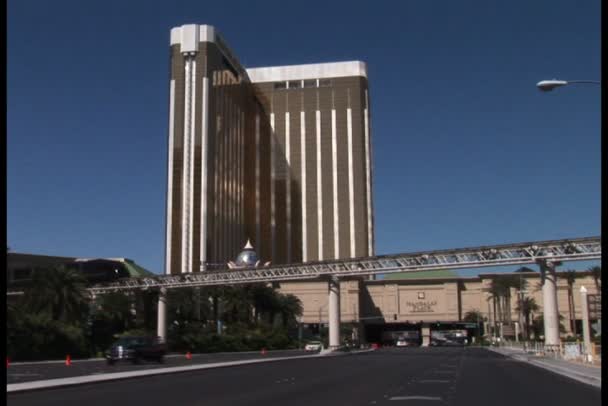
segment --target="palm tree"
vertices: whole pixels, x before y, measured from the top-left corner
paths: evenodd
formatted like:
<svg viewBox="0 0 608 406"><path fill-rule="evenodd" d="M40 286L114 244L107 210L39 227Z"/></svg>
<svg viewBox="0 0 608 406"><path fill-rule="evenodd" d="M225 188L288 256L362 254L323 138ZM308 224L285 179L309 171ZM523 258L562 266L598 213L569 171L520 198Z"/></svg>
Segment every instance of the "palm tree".
<svg viewBox="0 0 608 406"><path fill-rule="evenodd" d="M302 315L303 311L303 307L302 303L299 298L292 294L279 294L278 298L279 310L282 317L283 326L286 327L296 321L298 317Z"/></svg>
<svg viewBox="0 0 608 406"><path fill-rule="evenodd" d="M593 266L587 269L591 273L595 283L596 291L599 295L600 291L601 283L601 266Z"/></svg>
<svg viewBox="0 0 608 406"><path fill-rule="evenodd" d="M482 312L476 309L472 309L474 310L467 311L463 317L463 321L473 323L484 320L484 318Z"/></svg>
<svg viewBox="0 0 608 406"><path fill-rule="evenodd" d="M79 321L83 321L87 313L88 301L86 290L86 281L82 275L76 270L67 268L63 266L58 266L50 269L38 269L34 271L32 279L32 285L25 291L26 306L32 311L38 313L44 312L49 314L53 320L69 322Z"/></svg>
<svg viewBox="0 0 608 406"><path fill-rule="evenodd" d="M499 304L500 294L500 289L497 284L494 283L494 280L492 280L492 283L488 291L487 301L493 300L492 301L493 319L492 317L493 330L496 331L497 327L497 308Z"/></svg>
<svg viewBox="0 0 608 406"><path fill-rule="evenodd" d="M251 287L251 297L254 309L254 322L258 323L265 314L271 324L275 315L279 309L279 305L277 293L273 288L264 284L257 284Z"/></svg>
<svg viewBox="0 0 608 406"><path fill-rule="evenodd" d="M534 298L528 297L524 297L517 306L517 310L523 315L524 319L524 336L529 339L530 326L531 316L535 313L539 311L540 307L536 303Z"/></svg>
<svg viewBox="0 0 608 406"><path fill-rule="evenodd" d="M510 275L501 275L503 276L498 276L492 279L492 283L489 291L491 296L498 304L498 309L499 317L501 322L511 322L511 288L519 288L521 284L520 276Z"/></svg>
<svg viewBox="0 0 608 406"><path fill-rule="evenodd" d="M481 311L477 309L473 309L466 312L463 318L463 321L471 323L475 323L477 325L476 330L477 337L480 338L479 337L481 333L481 327L480 323L484 321L485 321L485 319Z"/></svg>
<svg viewBox="0 0 608 406"><path fill-rule="evenodd" d="M568 284L568 296L569 318L571 330L574 336L576 336L576 327L575 312L573 294L573 286L578 276L575 270L569 270L565 271L565 278Z"/></svg>

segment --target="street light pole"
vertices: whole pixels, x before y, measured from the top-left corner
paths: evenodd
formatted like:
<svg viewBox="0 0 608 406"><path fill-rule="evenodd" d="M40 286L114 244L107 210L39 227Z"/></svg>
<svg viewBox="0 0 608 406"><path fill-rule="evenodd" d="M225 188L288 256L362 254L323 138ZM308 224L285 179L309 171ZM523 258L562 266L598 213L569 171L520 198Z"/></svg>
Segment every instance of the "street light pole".
<svg viewBox="0 0 608 406"><path fill-rule="evenodd" d="M553 79L554 80L543 80L537 83L538 89L545 92L554 90L553 89L571 84L595 84L599 85L602 83L598 81L582 80L571 80L569 81Z"/></svg>

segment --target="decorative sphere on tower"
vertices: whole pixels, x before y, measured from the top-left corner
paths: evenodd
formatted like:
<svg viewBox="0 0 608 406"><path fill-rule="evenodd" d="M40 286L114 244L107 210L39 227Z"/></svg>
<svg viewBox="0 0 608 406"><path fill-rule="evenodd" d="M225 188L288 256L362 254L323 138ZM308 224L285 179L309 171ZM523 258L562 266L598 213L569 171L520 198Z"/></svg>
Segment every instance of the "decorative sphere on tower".
<svg viewBox="0 0 608 406"><path fill-rule="evenodd" d="M237 267L254 267L258 262L258 257L256 252L251 244L249 240L248 240L244 248L239 254L236 259L235 263Z"/></svg>

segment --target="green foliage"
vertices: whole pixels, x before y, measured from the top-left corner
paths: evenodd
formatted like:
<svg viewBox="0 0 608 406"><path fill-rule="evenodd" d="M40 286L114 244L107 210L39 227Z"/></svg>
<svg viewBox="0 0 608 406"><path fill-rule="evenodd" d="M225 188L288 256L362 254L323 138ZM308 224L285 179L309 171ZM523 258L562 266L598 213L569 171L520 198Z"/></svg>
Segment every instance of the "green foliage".
<svg viewBox="0 0 608 406"><path fill-rule="evenodd" d="M34 273L35 283L19 298L11 299L7 307L7 354L15 360L63 359L68 353L73 357L95 356L107 349L120 335L156 335L156 305L159 293L150 292L110 293L98 296L94 301L90 301L85 290L86 284L80 275L72 270L59 267L47 270L39 270ZM302 313L302 304L295 296L282 294L266 284L252 284L239 287L230 286L174 289L168 292L168 344L172 351L218 352L231 351L258 351L262 348L275 349L297 348L297 335L292 332L297 326L297 319ZM217 335L217 325L220 320L224 328L221 334Z"/></svg>
<svg viewBox="0 0 608 406"><path fill-rule="evenodd" d="M22 361L44 359L64 359L68 354L73 357L82 357L88 354L87 342L82 328L59 321L50 319L47 314L23 314L18 321L9 326L7 337L7 354L10 358Z"/></svg>
<svg viewBox="0 0 608 406"><path fill-rule="evenodd" d="M88 298L85 290L86 286L86 281L82 275L73 269L68 269L62 266L48 269L39 269L34 271L32 281L31 287L25 290L25 302L27 309L32 313L47 313L52 320L56 320L64 322L81 322L86 318L88 306Z"/></svg>
<svg viewBox="0 0 608 406"><path fill-rule="evenodd" d="M227 329L225 333L219 335L211 328L201 323L189 323L181 329L172 329L169 333L169 345L172 350L183 352L188 351L205 353L222 352L258 351L265 347L268 350L292 348L297 348L297 342L290 338L285 329L279 328L272 329L267 326L263 328L248 329L242 325L234 326Z"/></svg>
<svg viewBox="0 0 608 406"><path fill-rule="evenodd" d="M473 323L482 322L486 320L481 312L482 311L477 310L476 308L465 313L464 318L463 316L463 321Z"/></svg>

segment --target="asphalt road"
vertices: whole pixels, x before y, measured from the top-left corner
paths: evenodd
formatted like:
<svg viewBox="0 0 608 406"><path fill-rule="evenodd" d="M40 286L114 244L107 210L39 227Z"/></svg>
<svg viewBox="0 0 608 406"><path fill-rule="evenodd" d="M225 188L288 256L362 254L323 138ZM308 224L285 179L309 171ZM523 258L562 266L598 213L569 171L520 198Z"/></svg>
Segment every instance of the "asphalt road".
<svg viewBox="0 0 608 406"><path fill-rule="evenodd" d="M7 394L8 405L114 405L206 405L229 406L252 405L316 405L398 405L521 406L600 405L602 392L598 389L480 348L392 348L364 354L303 359L199 371L23 393Z"/></svg>
<svg viewBox="0 0 608 406"><path fill-rule="evenodd" d="M108 365L105 360L93 360L73 361L70 366L66 366L64 362L51 363L47 362L37 363L11 364L7 369L7 384L19 383L33 381L78 376L103 374L115 372L135 371L147 369L173 367L200 364L242 360L308 355L312 354L301 350L284 350L282 351L269 351L264 355L258 352L200 354L193 354L191 360L186 359L184 355L175 356L171 355L167 356L162 364L154 361L143 361L135 366L129 362L119 362L112 366Z"/></svg>

